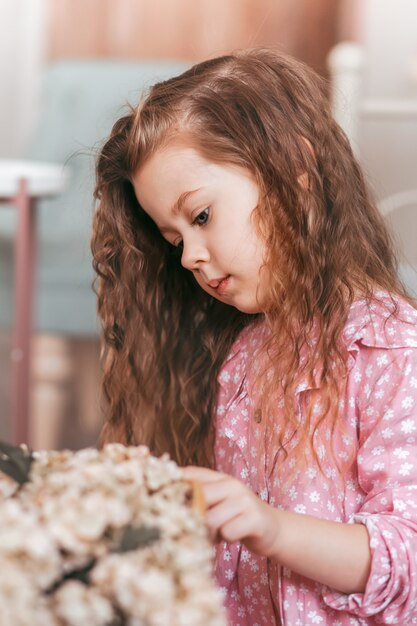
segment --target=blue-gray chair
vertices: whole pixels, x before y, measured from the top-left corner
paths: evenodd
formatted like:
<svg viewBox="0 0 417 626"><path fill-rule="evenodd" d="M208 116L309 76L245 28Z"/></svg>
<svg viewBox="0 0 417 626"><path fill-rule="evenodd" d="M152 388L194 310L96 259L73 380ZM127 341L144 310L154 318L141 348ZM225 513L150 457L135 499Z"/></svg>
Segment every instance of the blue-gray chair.
<svg viewBox="0 0 417 626"><path fill-rule="evenodd" d="M41 94L41 115L30 146L22 158L65 165L70 169L70 181L67 191L56 197L38 202L37 245L38 251L35 272L33 323L34 332L71 337L98 337L99 329L96 313L96 300L92 288L93 275L90 245L93 199L95 150L109 134L113 124L124 112L126 103L136 104L144 90L155 82L177 74L188 67L189 63L171 60L123 61L125 60L69 60L53 62L46 67ZM16 234L15 212L1 206L0 215L0 328L11 328L13 324L13 241Z"/></svg>

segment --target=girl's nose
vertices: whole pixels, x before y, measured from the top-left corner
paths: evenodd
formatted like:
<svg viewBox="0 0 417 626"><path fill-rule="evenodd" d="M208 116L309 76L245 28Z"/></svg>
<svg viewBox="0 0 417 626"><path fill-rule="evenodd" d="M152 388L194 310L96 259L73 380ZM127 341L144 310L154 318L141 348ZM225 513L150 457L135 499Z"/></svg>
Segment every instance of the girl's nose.
<svg viewBox="0 0 417 626"><path fill-rule="evenodd" d="M193 271L198 270L201 263L209 262L210 256L206 246L200 241L187 241L183 240L183 252L181 258L181 263L184 268Z"/></svg>

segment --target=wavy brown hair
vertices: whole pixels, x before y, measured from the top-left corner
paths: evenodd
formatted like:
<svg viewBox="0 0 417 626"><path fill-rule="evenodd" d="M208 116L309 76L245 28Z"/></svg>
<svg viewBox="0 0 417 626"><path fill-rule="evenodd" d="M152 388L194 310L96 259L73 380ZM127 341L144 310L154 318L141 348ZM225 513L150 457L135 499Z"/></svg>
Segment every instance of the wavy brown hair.
<svg viewBox="0 0 417 626"><path fill-rule="evenodd" d="M269 357L260 381L263 390L261 401L263 414L268 416L278 393L284 395L285 423L274 429L273 445L284 447L287 434L297 431L299 438L290 455L300 460L320 423L313 424L312 410L307 410L307 419L300 423L294 396L300 380L318 375L325 406L321 421L332 429L338 424L338 403L342 396L346 359L341 337L350 305L358 296L372 298L376 287L408 298L397 276L395 256L386 227L367 190L363 176L346 137L331 115L324 82L307 66L287 56L268 50L249 50L199 63L179 76L154 85L140 104L118 120L100 153L97 165L96 210L93 227L92 248L97 279L98 309L103 325L104 389L108 413L101 440L148 444L154 453L168 452L178 463L214 466L214 418L217 394L217 374L239 332L255 318L215 300L198 286L191 273L183 268L177 251L163 237L136 199L131 180L140 167L157 150L179 136L187 136L187 141L211 161L240 165L251 172L260 187L260 201L255 210L259 231L266 241L269 296L264 313L271 332L264 352Z"/></svg>

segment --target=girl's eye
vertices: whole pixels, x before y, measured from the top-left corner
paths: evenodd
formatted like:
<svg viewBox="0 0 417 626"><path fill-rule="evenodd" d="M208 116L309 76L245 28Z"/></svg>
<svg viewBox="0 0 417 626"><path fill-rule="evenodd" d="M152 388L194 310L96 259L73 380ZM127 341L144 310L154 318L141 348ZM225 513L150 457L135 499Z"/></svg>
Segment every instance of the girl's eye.
<svg viewBox="0 0 417 626"><path fill-rule="evenodd" d="M205 225L207 223L209 216L209 209L207 208L201 212L197 215L193 222L193 224L201 225Z"/></svg>
<svg viewBox="0 0 417 626"><path fill-rule="evenodd" d="M208 223L209 215L209 208L206 208L197 215L192 222L193 225L203 226ZM181 239L174 240L172 243L176 252L182 252L183 248L183 243Z"/></svg>

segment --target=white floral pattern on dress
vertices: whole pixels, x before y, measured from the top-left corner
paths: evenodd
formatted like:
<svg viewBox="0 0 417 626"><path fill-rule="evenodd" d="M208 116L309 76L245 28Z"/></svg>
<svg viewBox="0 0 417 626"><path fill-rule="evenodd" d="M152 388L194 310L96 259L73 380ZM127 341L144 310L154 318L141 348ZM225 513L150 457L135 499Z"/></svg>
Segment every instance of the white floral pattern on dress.
<svg viewBox="0 0 417 626"><path fill-rule="evenodd" d="M335 521L365 524L369 533L372 556L371 573L364 593L343 594L300 576L274 562L254 554L240 544L220 544L217 553L217 578L225 594L230 626L258 626L280 624L284 626L366 626L376 624L417 624L417 411L417 311L405 302L380 291L371 303L359 301L352 305L343 334L349 356L346 395L341 405L344 409L343 430L335 441L336 455L341 459L346 458L353 446L357 446L357 460L341 489L335 462L325 456L324 446L317 447L328 482L313 463L303 474L295 473L291 482L281 485L274 469L280 455L268 453L260 465L256 441L265 434L255 420L251 387L252 359L261 345L265 328L262 324L250 326L240 334L221 370L216 430L216 469L238 478L272 506ZM304 393L316 393L315 413L320 414L320 389L312 389L306 384L299 387L300 403ZM278 401L276 419L280 419L281 405ZM262 475L257 474L260 466L266 468Z"/></svg>

